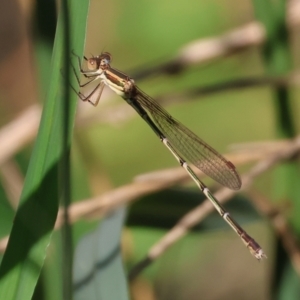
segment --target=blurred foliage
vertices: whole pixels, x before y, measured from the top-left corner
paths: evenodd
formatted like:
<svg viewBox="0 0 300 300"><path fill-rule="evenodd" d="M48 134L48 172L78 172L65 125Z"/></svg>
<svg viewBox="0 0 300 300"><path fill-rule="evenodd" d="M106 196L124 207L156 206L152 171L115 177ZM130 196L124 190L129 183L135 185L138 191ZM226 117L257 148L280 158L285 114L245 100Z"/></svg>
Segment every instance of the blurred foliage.
<svg viewBox="0 0 300 300"><path fill-rule="evenodd" d="M284 23L286 1L251 1L225 0L202 1L195 0L183 1L92 0L88 16L88 28L86 34L85 56L96 55L105 50L113 54L112 66L130 74L135 70L161 64L174 57L179 49L193 40L217 36L257 19L266 26L268 39L264 47L246 49L233 55L202 66L193 66L174 76L159 75L136 83L153 98L160 94L181 92L193 87L202 86L250 76L277 75L299 67L299 31L287 32ZM243 194L227 206L228 210L262 245L268 256L268 260L256 263L237 237L215 213L168 251L143 273L131 287L132 299L205 299L299 299L299 279L290 264L290 260L266 221L261 219L252 207L248 198ZM176 166L176 162L160 143L148 127L138 116L115 124L97 124L97 112L118 105L123 101L115 95L110 95L106 90L97 109L86 103L79 103L79 119L75 128L72 150L72 197L74 202L112 189L129 182L138 174L169 167ZM299 132L299 121L295 120L299 109L299 87L289 87L285 92L275 91L271 86L258 86L202 96L169 106L167 110L220 152L224 154L229 144L276 139L283 136L283 122L293 125L290 137ZM56 24L54 2L39 1L32 7L22 7L20 20L34 33L30 37L23 32L25 41L33 51L24 51L20 42L13 53L7 53L1 57L0 81L1 115L4 124L24 108L38 99L42 103L51 85L49 74ZM122 243L127 269L146 255L147 251L177 220L201 201L200 193L186 187L163 191L143 198L133 206L129 212ZM284 211L299 237L299 204L298 177L299 167L294 159L288 163L295 169L291 174L278 167L257 179L254 187L283 207L292 206ZM102 246L93 248L92 243L105 237L103 244L118 243L119 235L115 234L109 241L110 230L120 230L124 215L116 219L115 226L102 228L97 219L81 220L73 226L74 242L80 245L76 251L86 248L89 255L76 257L75 265L86 262L93 269ZM63 248L59 233L55 233L47 252L47 257L34 299L62 299L61 266ZM7 236L13 223L14 211L9 207L5 189L0 187L0 201L1 237ZM103 274L106 280L124 279L123 269L118 266ZM14 67L12 75L4 60L12 63L21 53L28 55L19 58L28 62L29 68L23 71L21 63ZM18 154L17 160L22 171L27 168L30 152L27 148ZM284 114L279 105L280 100L283 105L290 105L289 114ZM96 271L92 277L91 286L97 286L99 278ZM87 116L96 121L86 125L80 119ZM72 27L72 38L85 41ZM78 20L76 13L72 17L75 25ZM282 93L288 97L277 100Z"/></svg>

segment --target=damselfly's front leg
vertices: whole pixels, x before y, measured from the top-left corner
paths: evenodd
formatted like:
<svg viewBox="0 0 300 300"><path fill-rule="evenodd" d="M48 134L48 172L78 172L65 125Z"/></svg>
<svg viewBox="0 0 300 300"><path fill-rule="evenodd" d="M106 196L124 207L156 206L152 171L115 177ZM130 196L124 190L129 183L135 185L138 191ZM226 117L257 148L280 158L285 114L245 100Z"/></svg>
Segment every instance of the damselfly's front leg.
<svg viewBox="0 0 300 300"><path fill-rule="evenodd" d="M99 102L105 85L103 81L101 81L86 97L83 93L79 92L71 85L71 87L81 100L85 102L87 101L94 106L97 106ZM84 83L81 83L80 79L73 64L71 63L72 68L77 81L80 88L84 87L88 85L94 81L99 78L98 74L95 74L95 71L93 71L83 70L82 66L81 65L80 57L73 51L72 50L72 54L77 58L80 71L81 75L82 73L84 77L91 79ZM98 94L96 100L97 101L92 101L91 98L97 92ZM87 60L87 59L84 55L84 59Z"/></svg>
<svg viewBox="0 0 300 300"><path fill-rule="evenodd" d="M79 77L73 64L71 62L71 66L73 70L75 76L78 83L79 87L81 87L81 88L86 86L90 83L97 79L97 76L99 75L92 75L87 77L87 76L83 74L86 78L92 78L92 79L82 84Z"/></svg>
<svg viewBox="0 0 300 300"><path fill-rule="evenodd" d="M93 78L95 75L95 71L93 70L84 70L82 67L82 65L79 55L77 55L72 49L72 52L71 53L76 57L78 61L78 65L80 70L80 73L83 74L84 77L89 78ZM84 59L87 61L88 60L84 55ZM78 77L77 73L76 76Z"/></svg>
<svg viewBox="0 0 300 300"><path fill-rule="evenodd" d="M91 104L96 107L97 106L99 102L105 85L104 82L101 82L92 90L93 91L86 96L82 93L77 91L72 85L70 85L73 90L81 100L85 102L87 101ZM98 93L98 94L95 102L92 101L91 98L97 91Z"/></svg>

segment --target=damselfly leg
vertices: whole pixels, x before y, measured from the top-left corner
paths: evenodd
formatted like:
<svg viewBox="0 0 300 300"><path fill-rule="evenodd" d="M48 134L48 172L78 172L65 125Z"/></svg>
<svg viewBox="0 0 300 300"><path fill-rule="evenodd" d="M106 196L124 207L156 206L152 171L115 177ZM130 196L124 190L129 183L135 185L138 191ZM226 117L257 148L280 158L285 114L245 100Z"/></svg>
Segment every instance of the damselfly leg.
<svg viewBox="0 0 300 300"><path fill-rule="evenodd" d="M105 83L101 81L100 83L96 85L96 86L87 96L82 93L78 91L71 85L71 87L82 101L86 102L87 101L91 104L96 107L98 104L100 100L104 87ZM76 69L72 63L71 64L72 69L75 77L77 81L79 87L82 88L87 86L91 83L98 79L99 75L94 72L95 71L89 70L85 70L82 68L82 64L80 60L80 57L72 51L72 54L77 58L78 62L78 66L81 74L86 78L91 79L84 83L81 83L79 76L76 71ZM96 101L92 101L92 97L96 94ZM85 62L89 60L84 56Z"/></svg>

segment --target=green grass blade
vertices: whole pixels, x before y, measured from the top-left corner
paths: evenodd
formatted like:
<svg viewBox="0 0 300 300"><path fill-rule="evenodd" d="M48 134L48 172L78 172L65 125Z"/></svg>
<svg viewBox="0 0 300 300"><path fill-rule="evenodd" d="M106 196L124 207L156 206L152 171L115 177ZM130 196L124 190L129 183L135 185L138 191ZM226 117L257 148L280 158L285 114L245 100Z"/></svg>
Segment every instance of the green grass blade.
<svg viewBox="0 0 300 300"><path fill-rule="evenodd" d="M62 100L64 96L62 76L60 72L64 59L63 52L64 38L61 15L57 27L52 60L52 71L49 77L50 85L42 117L38 135L31 158L19 206L11 233L9 243L0 267L0 299L31 299L46 255L46 251L49 244L58 209L59 190L58 185L58 171L63 152L63 118L64 114ZM71 35L73 42L73 49L80 55L83 51L85 36L87 14L90 1L69 1L71 20ZM70 114L67 131L68 139L68 145L70 145L71 136L75 112L76 100L70 102Z"/></svg>
<svg viewBox="0 0 300 300"><path fill-rule="evenodd" d="M253 0L256 17L264 24L267 34L267 40L263 49L263 56L267 72L273 76L278 76L283 75L290 71L292 66L291 62L292 60L290 51L289 38L288 40L289 34L286 25L286 11L287 1L283 0L278 1L262 0ZM274 90L274 100L277 116L277 126L280 137L291 137L295 136L295 130L292 117L292 111L290 95L287 87L278 86Z"/></svg>
<svg viewBox="0 0 300 300"><path fill-rule="evenodd" d="M263 56L266 68L270 75L283 75L290 72L292 66L291 61L292 61L289 40L289 36L286 24L286 17L287 1L283 0L278 1L264 0L253 0L255 11L258 18L265 26L267 34L267 40L263 50ZM274 187L276 198L281 199L290 198L294 206L292 220L295 229L300 233L300 222L298 216L300 209L300 205L298 200L300 196L300 186L298 180L300 173L299 168L294 161L289 161L277 168L275 188ZM274 87L273 94L274 105L276 113L275 117L278 137L283 138L291 138L295 136L297 131L294 124L293 115L293 109L291 95L289 87L284 86Z"/></svg>
<svg viewBox="0 0 300 300"><path fill-rule="evenodd" d="M291 71L292 65L292 61L289 40L289 33L286 26L287 6L288 1L282 0L277 1L265 0L253 0L254 6L257 17L265 26L267 34L267 40L263 50L263 57L267 71L271 76L284 75ZM290 160L277 167L275 174L273 193L274 198L289 200L292 206L290 221L294 230L299 234L300 230L300 223L299 219L300 205L299 199L300 195L300 187L299 182L300 170L298 165L295 160ZM278 86L273 89L273 100L275 111L276 133L279 138L293 138L297 132L293 118L294 117L290 87L284 86ZM277 250L276 265L274 275L274 283L273 294L285 295L283 299L292 299L285 291L294 291L298 289L293 280L289 283L289 289L286 289L287 283L286 278L294 278L290 274L290 258L282 251L278 245Z"/></svg>

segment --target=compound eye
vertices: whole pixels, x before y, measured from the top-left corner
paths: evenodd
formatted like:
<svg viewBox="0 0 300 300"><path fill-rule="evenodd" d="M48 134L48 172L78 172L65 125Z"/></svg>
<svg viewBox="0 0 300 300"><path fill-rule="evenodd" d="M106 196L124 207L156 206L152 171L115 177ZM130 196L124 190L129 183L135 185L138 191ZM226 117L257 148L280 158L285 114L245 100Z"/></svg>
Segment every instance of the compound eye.
<svg viewBox="0 0 300 300"><path fill-rule="evenodd" d="M107 66L107 64L108 66L110 62L107 58L103 58L101 61L101 64L99 64L103 67Z"/></svg>
<svg viewBox="0 0 300 300"><path fill-rule="evenodd" d="M102 56L106 59L107 59L108 63L110 63L112 59L112 55L110 53L106 52L105 52L101 54L103 55Z"/></svg>
<svg viewBox="0 0 300 300"><path fill-rule="evenodd" d="M89 60L88 58L87 65L87 66L89 70L96 70L97 66L96 60L94 58L90 58Z"/></svg>

